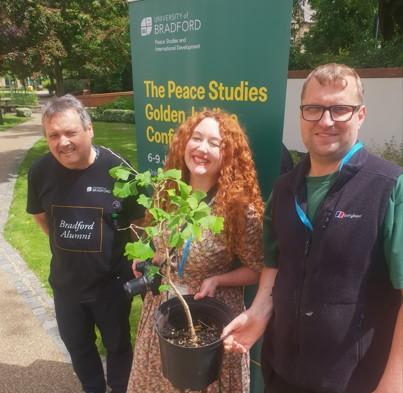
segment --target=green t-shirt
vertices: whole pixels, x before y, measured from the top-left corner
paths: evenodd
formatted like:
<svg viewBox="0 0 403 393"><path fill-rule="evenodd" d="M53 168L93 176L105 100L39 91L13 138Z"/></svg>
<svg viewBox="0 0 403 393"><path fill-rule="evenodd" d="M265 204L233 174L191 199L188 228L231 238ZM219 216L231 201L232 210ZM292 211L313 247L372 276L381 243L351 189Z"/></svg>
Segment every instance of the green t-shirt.
<svg viewBox="0 0 403 393"><path fill-rule="evenodd" d="M384 251L389 270L389 274L392 284L395 289L403 289L403 190L403 174L398 179L390 198L383 226L383 231ZM313 222L318 208L320 204L337 177L337 172L330 175L318 177L306 177L307 193L307 201L308 209L307 214L310 221ZM272 219L268 208L271 197L270 196L267 203L264 218L264 246L265 264L269 267L277 267L277 263L278 251L276 241L270 233L270 224Z"/></svg>

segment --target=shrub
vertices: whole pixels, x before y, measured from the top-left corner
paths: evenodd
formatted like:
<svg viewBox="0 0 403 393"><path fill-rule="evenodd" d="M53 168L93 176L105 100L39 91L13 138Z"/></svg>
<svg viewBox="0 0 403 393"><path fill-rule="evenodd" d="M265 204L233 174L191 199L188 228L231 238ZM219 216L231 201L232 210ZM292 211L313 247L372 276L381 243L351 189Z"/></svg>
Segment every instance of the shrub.
<svg viewBox="0 0 403 393"><path fill-rule="evenodd" d="M118 109L133 110L134 108L133 96L122 96L111 102L100 106L99 108L106 109Z"/></svg>
<svg viewBox="0 0 403 393"><path fill-rule="evenodd" d="M403 166L403 141L399 144L393 136L390 140L385 142L384 146L381 147L377 146L368 149L375 154L381 157L398 165Z"/></svg>
<svg viewBox="0 0 403 393"><path fill-rule="evenodd" d="M18 90L14 91L2 91L0 92L0 96L5 97L9 97L14 105L27 106L37 106L38 104L37 96L35 93L31 93L21 90Z"/></svg>
<svg viewBox="0 0 403 393"><path fill-rule="evenodd" d="M99 108L87 108L88 111L93 121L115 122L128 123L134 124L135 118L134 110L113 109L99 110Z"/></svg>
<svg viewBox="0 0 403 393"><path fill-rule="evenodd" d="M134 111L132 110L116 109L105 109L103 113L103 120L107 122L115 122L130 123L134 123Z"/></svg>
<svg viewBox="0 0 403 393"><path fill-rule="evenodd" d="M126 96L124 97L120 97L112 102L96 107L92 107L86 108L91 117L93 121L117 122L128 123L135 123L135 116L132 96Z"/></svg>
<svg viewBox="0 0 403 393"><path fill-rule="evenodd" d="M102 119L103 111L101 107L87 107L86 109L90 116L93 122L94 121L102 121Z"/></svg>

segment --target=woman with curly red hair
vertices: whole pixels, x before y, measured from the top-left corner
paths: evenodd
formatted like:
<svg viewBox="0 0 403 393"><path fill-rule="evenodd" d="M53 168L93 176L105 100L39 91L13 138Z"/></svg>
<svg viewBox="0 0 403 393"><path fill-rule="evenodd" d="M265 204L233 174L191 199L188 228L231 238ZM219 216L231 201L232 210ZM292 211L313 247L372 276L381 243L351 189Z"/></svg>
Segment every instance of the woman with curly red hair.
<svg viewBox="0 0 403 393"><path fill-rule="evenodd" d="M193 189L207 192L207 202L211 205L214 215L224 216L224 232L218 236L206 231L201 240L191 242L183 271L179 272L174 268L175 281L184 293L194 294L195 299L213 296L225 302L237 316L244 308L243 297L243 286L256 283L263 264L262 235L262 225L263 205L252 155L245 132L234 117L223 111L204 110L191 116L179 127L170 147L165 169L181 169L183 178ZM128 393L142 392L149 393L159 392L164 393L179 392L162 376L158 340L154 327L154 313L161 303L167 299L167 293L155 296L149 293L145 297L138 329L133 366L129 384ZM249 392L249 354L225 353L220 379L207 387L207 392L240 393Z"/></svg>

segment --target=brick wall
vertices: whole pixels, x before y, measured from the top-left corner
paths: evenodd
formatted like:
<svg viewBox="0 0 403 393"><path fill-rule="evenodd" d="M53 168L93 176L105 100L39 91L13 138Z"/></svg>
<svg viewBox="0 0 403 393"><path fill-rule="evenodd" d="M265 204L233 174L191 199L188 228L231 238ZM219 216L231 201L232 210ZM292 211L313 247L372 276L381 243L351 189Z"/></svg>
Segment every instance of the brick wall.
<svg viewBox="0 0 403 393"><path fill-rule="evenodd" d="M403 67L393 67L391 68L367 68L355 69L361 78L403 78ZM288 79L297 79L306 78L311 70L292 70L288 72Z"/></svg>
<svg viewBox="0 0 403 393"><path fill-rule="evenodd" d="M98 106L112 102L118 98L124 96L131 96L133 95L133 91L128 91L124 92L103 93L97 94L87 94L76 96L76 98L80 100L85 107L94 107Z"/></svg>

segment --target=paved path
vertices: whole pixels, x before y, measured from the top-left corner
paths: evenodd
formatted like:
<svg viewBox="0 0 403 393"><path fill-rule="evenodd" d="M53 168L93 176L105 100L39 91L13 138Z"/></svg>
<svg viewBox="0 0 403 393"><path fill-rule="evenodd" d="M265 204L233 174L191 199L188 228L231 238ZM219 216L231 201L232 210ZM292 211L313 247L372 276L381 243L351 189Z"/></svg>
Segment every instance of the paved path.
<svg viewBox="0 0 403 393"><path fill-rule="evenodd" d="M5 240L3 236L3 228L8 216L8 211L11 201L18 167L27 151L41 136L40 114L35 113L30 121L0 133L0 393L76 393L81 392L80 386L73 372L68 355L58 335L56 323L54 317L53 302L41 286L35 275L30 271L19 255Z"/></svg>

